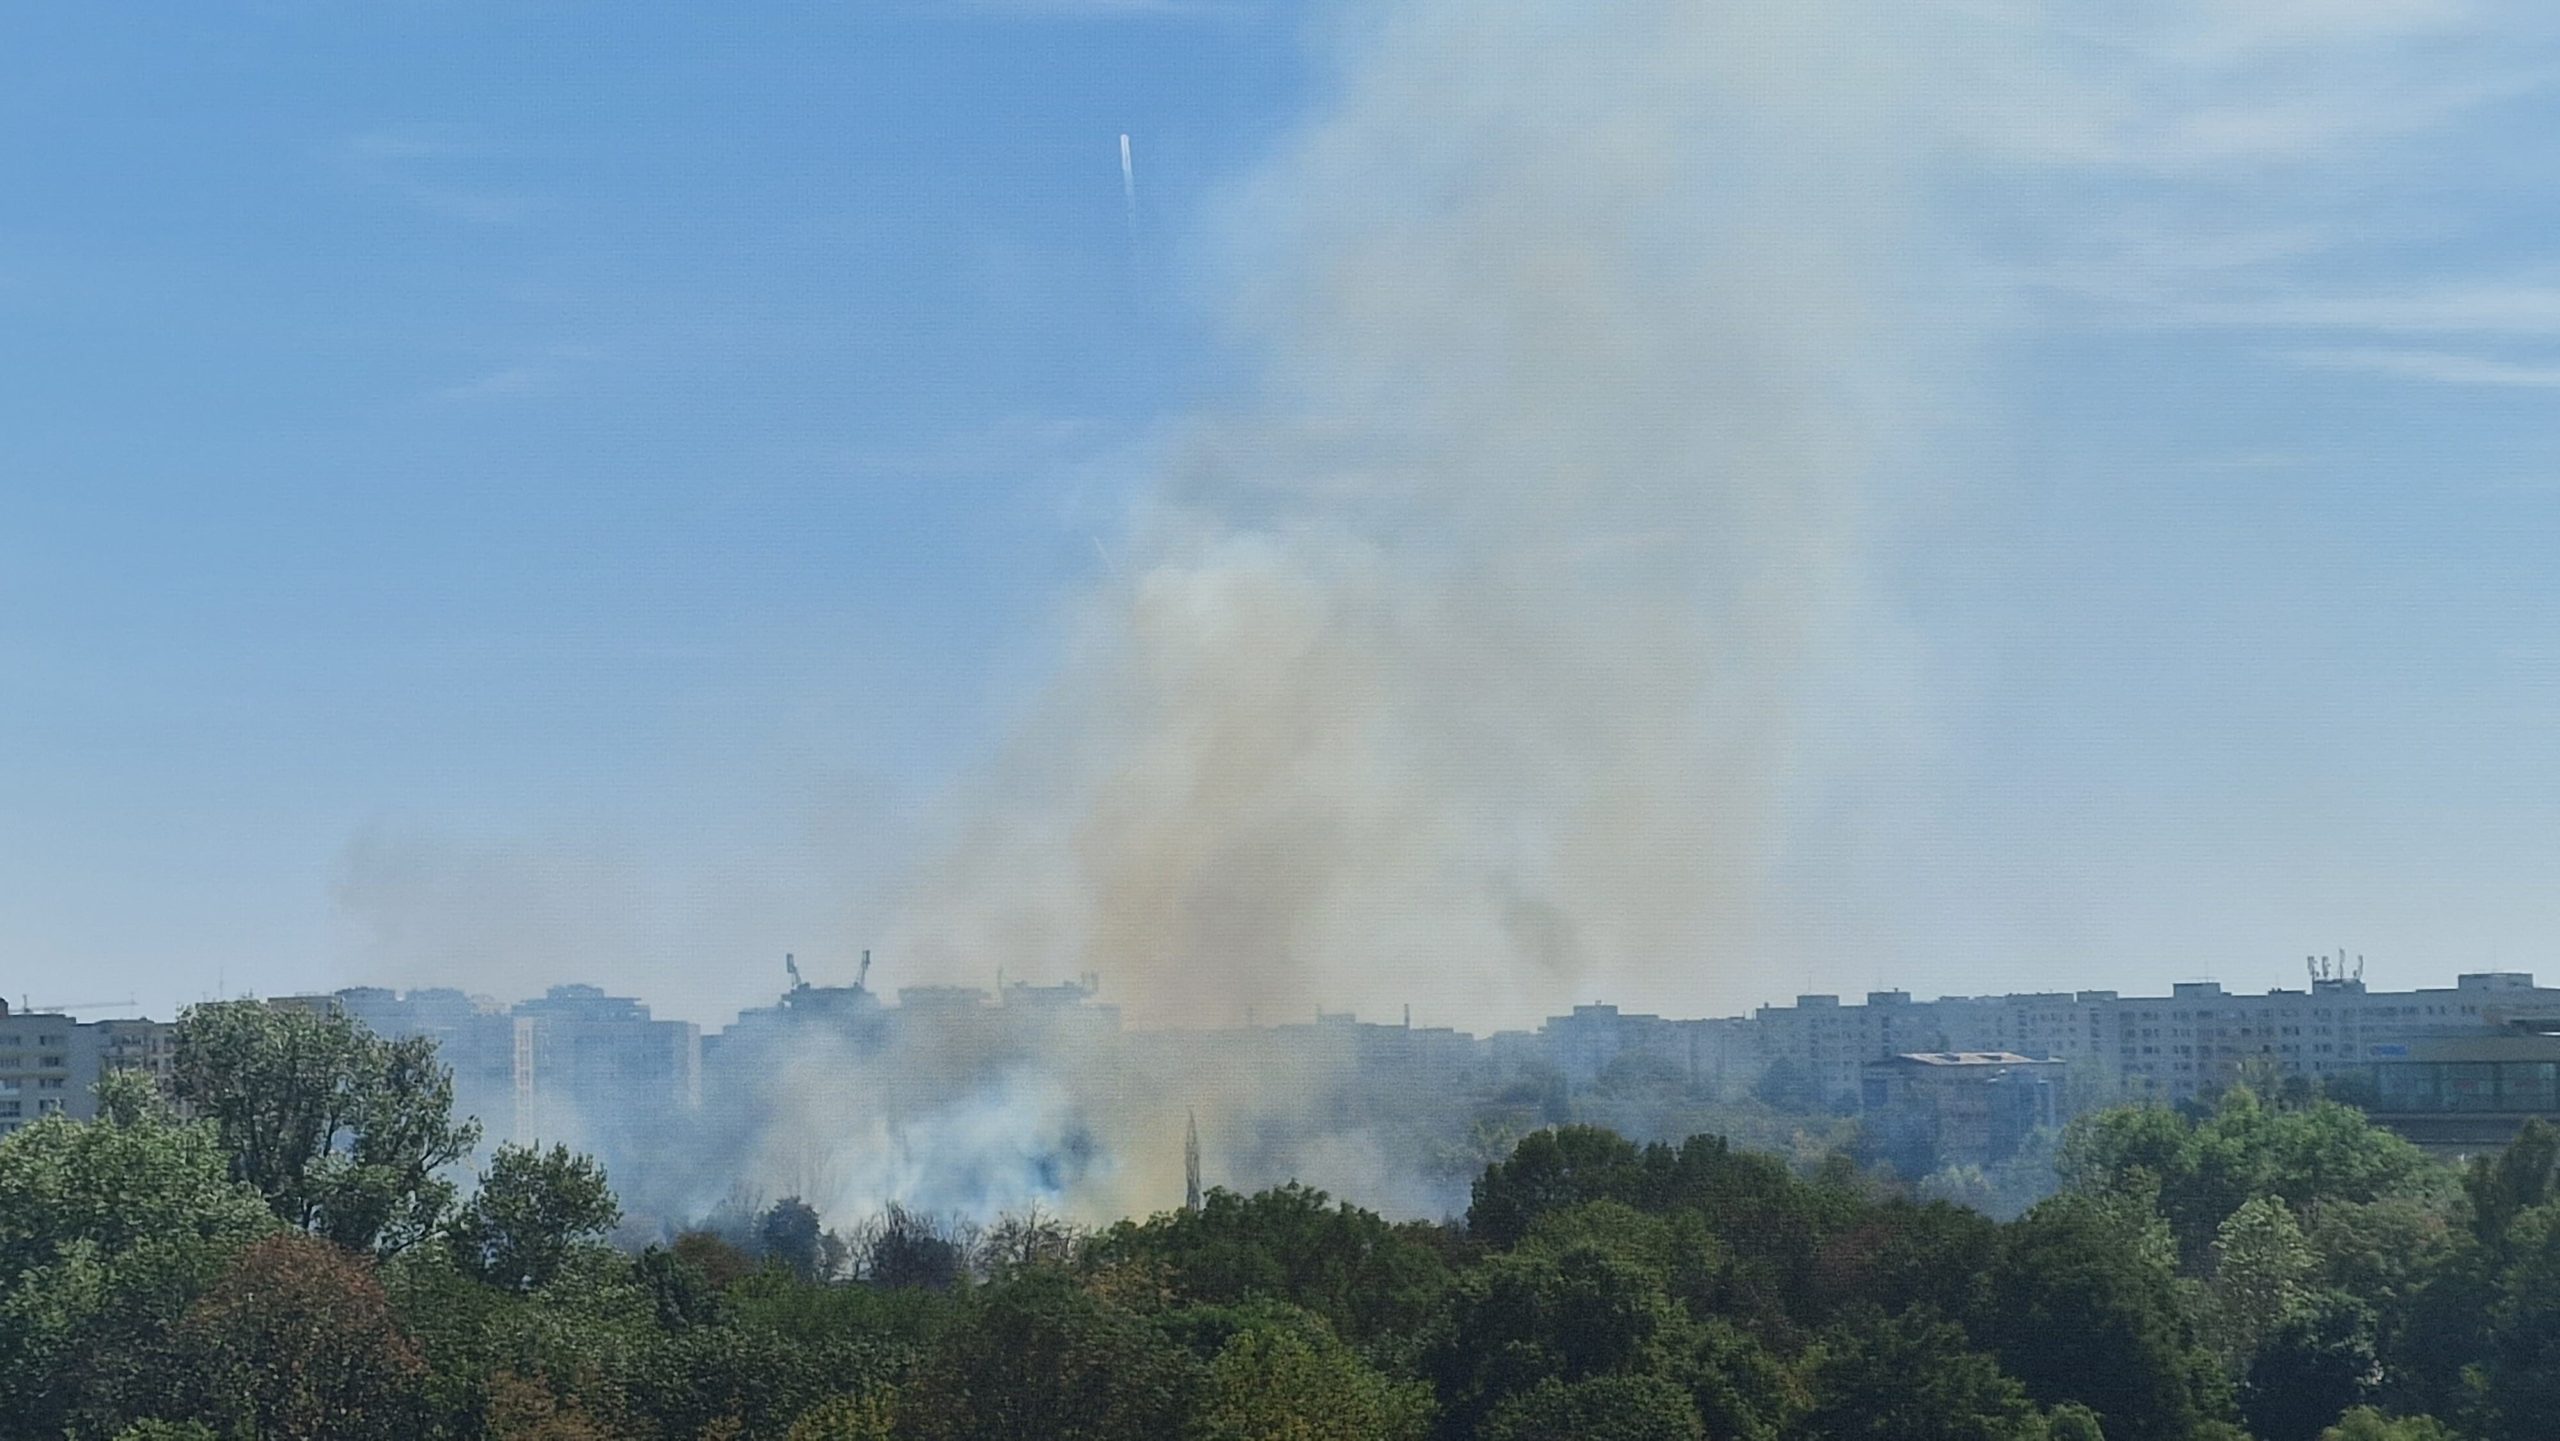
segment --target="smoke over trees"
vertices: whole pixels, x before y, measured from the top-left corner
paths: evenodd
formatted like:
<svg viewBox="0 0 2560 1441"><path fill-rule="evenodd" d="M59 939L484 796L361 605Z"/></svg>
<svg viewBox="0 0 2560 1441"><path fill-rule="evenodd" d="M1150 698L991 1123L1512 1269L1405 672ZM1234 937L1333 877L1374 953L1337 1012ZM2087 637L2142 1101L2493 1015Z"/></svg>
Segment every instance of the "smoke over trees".
<svg viewBox="0 0 2560 1441"><path fill-rule="evenodd" d="M2560 1214L2545 1133L2458 1177L2331 1102L2272 1107L2238 1091L2209 1113L2110 1111L2076 1122L2063 1146L2070 1189L2007 1223L1912 1196L1836 1153L1795 1165L1709 1137L1642 1145L1590 1126L1533 1131L1480 1173L1464 1220L1398 1223L1306 1187L1209 1192L1200 1203L1084 1233L1038 1211L957 1227L893 1207L842 1233L794 1197L768 1204L743 1191L721 1221L747 1244L698 1230L630 1253L599 1239L618 1209L602 1171L573 1152L507 1148L457 1206L438 1188L386 1197L392 1213L428 1216L428 1242L390 1250L290 1225L246 1177L271 1143L237 1118L178 1118L138 1077L116 1076L94 1122L47 1117L0 1144L0 1438L323 1436L924 1441L1294 1436L1436 1441L1608 1436L1756 1441L2243 1441L2436 1435L2430 1409L2475 1436L2531 1435L2553 1386L2545 1342ZM309 1019L226 1009L205 1019L257 1068Z"/></svg>

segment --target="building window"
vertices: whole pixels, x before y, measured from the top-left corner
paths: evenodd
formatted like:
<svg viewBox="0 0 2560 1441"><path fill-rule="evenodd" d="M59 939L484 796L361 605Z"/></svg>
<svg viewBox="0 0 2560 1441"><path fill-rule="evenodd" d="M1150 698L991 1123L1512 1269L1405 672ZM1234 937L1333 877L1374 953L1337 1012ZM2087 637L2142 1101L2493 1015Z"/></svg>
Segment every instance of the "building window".
<svg viewBox="0 0 2560 1441"><path fill-rule="evenodd" d="M2446 1063L2442 1068L2441 1082L2445 1109L2453 1111L2487 1111L2498 1109L2497 1066L2492 1063Z"/></svg>
<svg viewBox="0 0 2560 1441"><path fill-rule="evenodd" d="M2506 1110L2548 1113L2560 1109L2560 1065L2546 1062L2507 1062L2500 1065L2500 1093Z"/></svg>

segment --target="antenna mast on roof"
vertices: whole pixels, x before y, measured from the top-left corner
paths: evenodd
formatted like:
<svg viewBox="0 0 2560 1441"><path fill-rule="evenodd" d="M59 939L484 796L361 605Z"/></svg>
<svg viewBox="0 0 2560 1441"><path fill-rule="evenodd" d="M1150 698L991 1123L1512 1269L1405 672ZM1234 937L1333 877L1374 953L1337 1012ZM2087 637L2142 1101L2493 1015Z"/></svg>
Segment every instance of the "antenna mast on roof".
<svg viewBox="0 0 2560 1441"><path fill-rule="evenodd" d="M866 948L861 953L860 967L858 973L857 988L862 988L866 986L868 973L871 967L871 951Z"/></svg>
<svg viewBox="0 0 2560 1441"><path fill-rule="evenodd" d="M787 974L794 990L806 989L807 985L796 963L796 957L791 953L786 953L785 961Z"/></svg>

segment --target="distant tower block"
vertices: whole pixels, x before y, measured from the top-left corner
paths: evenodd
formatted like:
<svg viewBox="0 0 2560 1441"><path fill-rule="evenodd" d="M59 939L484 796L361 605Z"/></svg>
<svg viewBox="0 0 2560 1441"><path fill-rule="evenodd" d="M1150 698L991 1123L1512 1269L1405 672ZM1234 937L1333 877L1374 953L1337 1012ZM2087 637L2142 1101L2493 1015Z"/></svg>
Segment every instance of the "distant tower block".
<svg viewBox="0 0 2560 1441"><path fill-rule="evenodd" d="M1185 1162L1186 1184L1185 1209L1196 1214L1202 1209L1203 1202L1201 1176L1200 1140L1195 1111L1188 1114L1185 1147Z"/></svg>

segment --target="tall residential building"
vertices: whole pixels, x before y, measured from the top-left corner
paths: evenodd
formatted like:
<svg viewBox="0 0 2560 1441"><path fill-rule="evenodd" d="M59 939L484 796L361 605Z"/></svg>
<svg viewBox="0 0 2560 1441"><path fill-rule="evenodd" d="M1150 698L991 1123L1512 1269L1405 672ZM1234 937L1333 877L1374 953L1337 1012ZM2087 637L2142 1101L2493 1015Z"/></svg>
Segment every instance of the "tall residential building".
<svg viewBox="0 0 2560 1441"><path fill-rule="evenodd" d="M2236 994L2210 981L2175 983L2167 996L2129 997L2107 990L1914 1000L1902 992L1870 993L1864 1006L1842 1004L1835 995L1800 995L1794 1005L1761 1007L1753 1019L1762 1064L1792 1066L1829 1098L1856 1097L1865 1063L1921 1051L1996 1051L2067 1061L2079 1104L2118 1099L2185 1100L2241 1081L2298 1077L2314 1081L2367 1068L2369 1044L2381 1039L2494 1029L2519 1016L2560 1014L2560 989L2539 987L2527 972L2461 974L2453 987L2400 992L2370 992L2360 978L2316 973L2307 988Z"/></svg>
<svg viewBox="0 0 2560 1441"><path fill-rule="evenodd" d="M589 985L554 986L542 997L507 1007L454 990L351 987L330 994L278 998L272 1004L344 1014L380 1036L432 1038L454 1078L456 1111L481 1120L486 1142L565 1143L615 1156L641 1154L664 1139L675 1118L690 1113L701 1100L701 1039L693 1023L655 1020L645 1005Z"/></svg>
<svg viewBox="0 0 2560 1441"><path fill-rule="evenodd" d="M98 1032L63 1013L42 1012L11 1013L5 1001L0 1001L0 1134L10 1133L45 1115L60 1114L83 1120L96 1114L93 1087L100 1071Z"/></svg>

